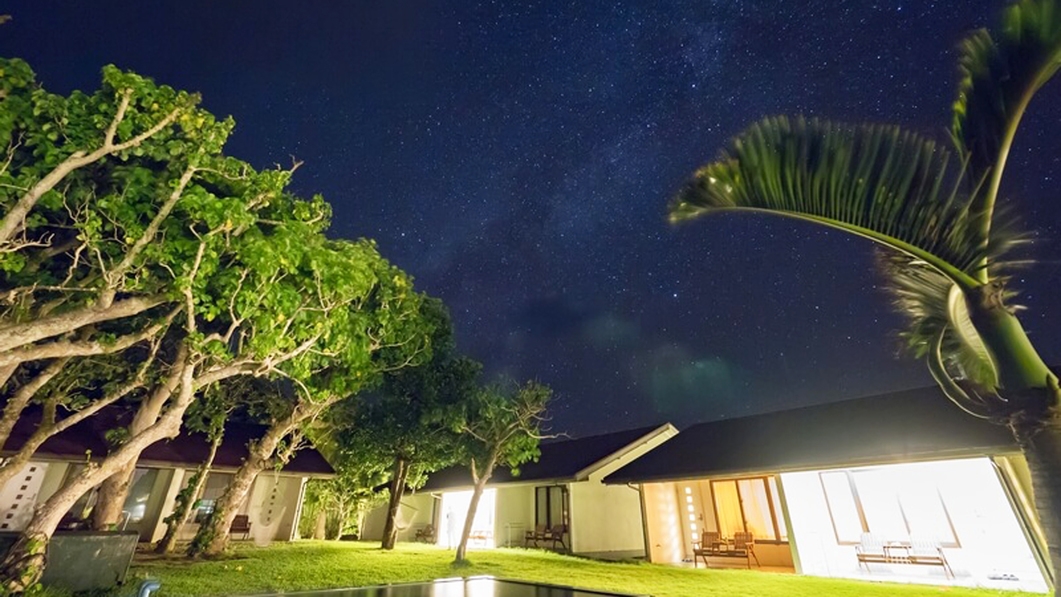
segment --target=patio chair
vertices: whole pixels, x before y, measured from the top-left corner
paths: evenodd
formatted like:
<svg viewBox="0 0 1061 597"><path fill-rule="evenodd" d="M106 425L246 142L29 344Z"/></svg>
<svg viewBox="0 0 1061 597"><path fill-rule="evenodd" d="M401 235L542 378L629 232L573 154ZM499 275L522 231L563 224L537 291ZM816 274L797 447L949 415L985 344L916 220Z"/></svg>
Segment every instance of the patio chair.
<svg viewBox="0 0 1061 597"><path fill-rule="evenodd" d="M436 539L434 526L430 525L427 525L422 528L417 530L414 537L416 541L428 543L434 543Z"/></svg>
<svg viewBox="0 0 1061 597"><path fill-rule="evenodd" d="M954 578L953 570L951 568L939 541L930 537L915 535L910 535L910 545L908 553L908 563L926 565L937 565L942 567L948 580Z"/></svg>
<svg viewBox="0 0 1061 597"><path fill-rule="evenodd" d="M750 570L751 559L755 560L757 567L762 567L754 550L755 543L753 534L749 532L735 532L732 542L731 548L727 550L726 555L734 557L745 557L747 560L747 566Z"/></svg>
<svg viewBox="0 0 1061 597"><path fill-rule="evenodd" d="M231 535L242 533L244 541L247 539L251 530L251 524L249 520L249 515L235 515L229 530Z"/></svg>
<svg viewBox="0 0 1061 597"><path fill-rule="evenodd" d="M546 531L545 535L542 538L543 541L548 541L552 542L552 548L556 549L557 543L562 547L564 551L567 551L567 547L563 537L566 530L564 525L554 525Z"/></svg>
<svg viewBox="0 0 1061 597"><path fill-rule="evenodd" d="M535 547L538 547L538 542L544 540L547 530L547 525L539 524L534 527L533 529L525 531L524 538L524 546L527 547L533 543Z"/></svg>
<svg viewBox="0 0 1061 597"><path fill-rule="evenodd" d="M693 543L694 567L697 567L697 559L702 558L706 567L710 567L706 556L717 556L722 555L722 543L718 531L703 531L701 534L700 543Z"/></svg>
<svg viewBox="0 0 1061 597"><path fill-rule="evenodd" d="M885 549L885 541L878 536L871 533L862 533L860 539L860 543L855 546L856 556L858 560L860 568L864 566L867 572L871 572L869 565L871 563L889 563L889 558Z"/></svg>

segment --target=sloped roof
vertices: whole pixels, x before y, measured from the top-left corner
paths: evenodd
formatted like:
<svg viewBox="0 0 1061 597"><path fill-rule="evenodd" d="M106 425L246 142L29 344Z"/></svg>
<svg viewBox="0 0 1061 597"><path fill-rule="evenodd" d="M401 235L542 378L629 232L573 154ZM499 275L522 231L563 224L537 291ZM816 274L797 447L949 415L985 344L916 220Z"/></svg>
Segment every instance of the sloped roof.
<svg viewBox="0 0 1061 597"><path fill-rule="evenodd" d="M580 438L547 442L540 445L540 456L537 462L530 462L521 466L519 476L514 476L508 468L499 467L494 473L488 485L492 486L508 483L521 483L535 481L553 481L562 482L578 480L641 442L673 428L669 423ZM473 486L468 467L457 465L432 473L421 491L432 491Z"/></svg>
<svg viewBox="0 0 1061 597"><path fill-rule="evenodd" d="M95 460L109 452L104 433L128 420L129 413L120 408L108 408L46 441L37 452L36 457L57 460L74 460L83 461L89 452ZM206 460L210 445L204 435L183 431L177 438L156 442L142 452L139 463L149 466L195 467ZM264 426L237 423L231 423L226 426L225 434L214 461L214 469L236 469L248 455L247 442L261 436L265 430ZM334 470L319 452L310 446L297 452L293 459L282 469L283 473L311 476L329 476L334 474ZM3 449L4 454L20 449L39 423L41 413L39 409L30 408L20 417Z"/></svg>
<svg viewBox="0 0 1061 597"><path fill-rule="evenodd" d="M784 411L693 425L638 459L607 476L603 482L611 484L634 483L874 464L978 455L1010 453L1019 450L1007 428L970 416L951 403L935 386L860 398Z"/></svg>

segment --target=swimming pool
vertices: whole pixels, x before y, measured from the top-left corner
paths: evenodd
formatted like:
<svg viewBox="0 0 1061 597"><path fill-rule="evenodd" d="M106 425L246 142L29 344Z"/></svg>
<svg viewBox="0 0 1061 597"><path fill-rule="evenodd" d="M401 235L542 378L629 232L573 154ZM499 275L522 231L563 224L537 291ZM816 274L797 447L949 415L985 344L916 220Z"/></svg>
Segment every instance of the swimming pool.
<svg viewBox="0 0 1061 597"><path fill-rule="evenodd" d="M610 593L553 585L547 585L507 580L502 580L491 577L471 577L466 579L458 578L437 580L432 582L399 584L371 587L351 588L284 593L285 597L492 597L604 597L609 596L632 597L645 597L622 593Z"/></svg>

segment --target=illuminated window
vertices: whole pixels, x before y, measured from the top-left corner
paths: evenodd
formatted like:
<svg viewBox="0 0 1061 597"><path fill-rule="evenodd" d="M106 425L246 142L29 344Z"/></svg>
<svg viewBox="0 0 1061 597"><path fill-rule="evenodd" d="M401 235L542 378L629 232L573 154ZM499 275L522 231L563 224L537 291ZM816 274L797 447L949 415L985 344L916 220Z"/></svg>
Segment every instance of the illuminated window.
<svg viewBox="0 0 1061 597"><path fill-rule="evenodd" d="M719 533L725 537L732 537L735 532L750 532L757 541L787 541L787 530L780 519L780 502L777 497L776 482L771 476L719 481L712 481L711 486L714 503L714 512Z"/></svg>
<svg viewBox="0 0 1061 597"><path fill-rule="evenodd" d="M903 541L914 535L932 538L945 547L960 547L959 543L938 487L920 482L914 483L901 477L902 471L890 469L868 469L856 471L844 470L819 473L838 544L858 544L862 533L873 533L885 540Z"/></svg>

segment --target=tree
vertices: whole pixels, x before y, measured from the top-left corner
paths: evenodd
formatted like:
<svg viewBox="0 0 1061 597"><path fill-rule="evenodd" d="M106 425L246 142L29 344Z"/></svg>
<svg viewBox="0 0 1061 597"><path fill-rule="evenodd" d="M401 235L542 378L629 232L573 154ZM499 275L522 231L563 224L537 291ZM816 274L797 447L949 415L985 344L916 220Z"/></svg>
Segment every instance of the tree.
<svg viewBox="0 0 1061 597"><path fill-rule="evenodd" d="M219 448L224 438L225 425L229 417L237 407L238 403L229 391L228 384L221 383L207 389L200 399L193 403L185 417L183 426L186 431L197 432L205 436L210 445L207 458L199 465L175 498L174 510L163 520L166 524L166 532L155 548L157 554L171 554L175 548L179 531L188 520L195 508L196 499L202 492Z"/></svg>
<svg viewBox="0 0 1061 597"><path fill-rule="evenodd" d="M434 331L431 338L432 357L423 364L386 373L379 394L364 401L356 410L353 421L339 437L342 452L350 457L390 462L389 500L381 547L388 550L394 548L397 537L396 519L406 487L419 487L426 479L426 474L456 462L460 437L450 425L454 412L477 391L477 381L481 365L456 353L451 320L442 302L436 299L428 299L424 304L424 316L430 321Z"/></svg>
<svg viewBox="0 0 1061 597"><path fill-rule="evenodd" d="M349 362L371 359L370 345L345 343L345 331L358 316L349 306L371 295L377 287L373 276L321 276L356 253L374 263L378 255L372 242L349 243L358 248L332 249L324 235L331 211L319 196L305 201L284 191L294 169L258 171L220 152L233 124L194 108L196 98L110 67L104 69L104 88L90 96L75 92L65 99L39 89L27 65L19 61L1 62L0 92L6 108L0 112L0 134L9 137L6 159L0 165L0 203L5 211L0 227L0 360L0 382L16 379L15 387L36 386L29 398L51 386L34 381L60 367L79 365L85 357L123 353L134 372L148 355L154 360L143 383L130 398L140 401L134 423L106 457L92 461L40 506L0 564L3 591L20 592L36 583L44 566L47 545L62 516L82 494L109 478L131 469L143 449L156 441L178 435L184 413L204 390L227 379L245 376L297 381L319 369L317 363L339 350ZM4 412L17 418L21 406ZM145 346L141 355L126 351Z"/></svg>
<svg viewBox="0 0 1061 597"><path fill-rule="evenodd" d="M1047 367L1029 339L1010 301L1016 293L1007 286L1013 264L1011 251L1022 239L997 215L1002 177L1019 124L1032 97L1061 67L1061 8L1055 0L1020 0L1004 9L1001 29L995 36L984 30L974 32L961 44L960 82L951 132L957 155L928 139L895 126L847 126L816 120L769 118L753 126L733 140L718 160L701 168L670 205L671 221L682 221L712 213L767 212L827 226L873 240L884 251L885 273L899 308L910 323L904 335L912 353L927 360L929 369L947 397L967 413L1009 426L1032 472L1033 493L1054 569L1061 570L1061 403L1057 375Z"/></svg>
<svg viewBox="0 0 1061 597"><path fill-rule="evenodd" d="M512 388L500 383L481 389L468 404L458 427L465 436L465 455L474 485L473 491L454 562L465 562L467 546L479 501L486 486L497 466L507 466L517 474L519 465L538 458L540 452L537 444L543 437L541 427L546 420L544 414L552 393L550 388L536 382L529 382L522 386Z"/></svg>
<svg viewBox="0 0 1061 597"><path fill-rule="evenodd" d="M412 290L411 280L399 269L382 260L371 242L328 241L320 253L314 254L316 279L319 288L340 288L349 301L339 312L329 334L327 350L312 352L279 368L284 384L265 389L259 384L248 384L249 394L244 401L267 425L265 433L248 444L249 453L189 546L189 555L219 555L227 547L230 526L258 474L266 469L282 467L303 447L307 425L323 416L332 407L376 383L383 372L414 365L429 355L431 324L419 313L423 298Z"/></svg>

